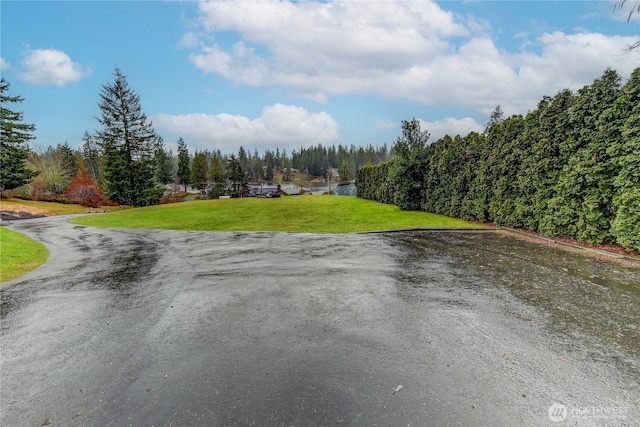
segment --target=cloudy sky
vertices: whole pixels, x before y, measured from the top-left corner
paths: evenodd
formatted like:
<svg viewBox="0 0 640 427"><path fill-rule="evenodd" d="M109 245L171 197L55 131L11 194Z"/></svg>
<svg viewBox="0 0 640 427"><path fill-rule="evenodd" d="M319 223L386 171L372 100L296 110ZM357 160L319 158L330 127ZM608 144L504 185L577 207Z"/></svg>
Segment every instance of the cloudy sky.
<svg viewBox="0 0 640 427"><path fill-rule="evenodd" d="M174 143L181 135L192 149L219 149L225 152L237 151L240 145L249 149L271 147L292 149L317 144L392 144L400 133L400 121L417 117L435 138L481 130L498 103L508 115L531 111L543 95L553 95L564 88L577 89L601 76L607 67L615 69L626 79L640 63L640 49L624 55L624 48L640 39L640 19L626 20L629 9L613 12L614 1L400 1L390 0L368 1L91 1L2 1L0 72L11 85L9 94L22 96L25 121L37 125L36 144L49 145L67 142L73 147L80 146L83 132L96 130L100 86L113 81L113 69L118 66L141 97L143 110L166 141Z"/></svg>

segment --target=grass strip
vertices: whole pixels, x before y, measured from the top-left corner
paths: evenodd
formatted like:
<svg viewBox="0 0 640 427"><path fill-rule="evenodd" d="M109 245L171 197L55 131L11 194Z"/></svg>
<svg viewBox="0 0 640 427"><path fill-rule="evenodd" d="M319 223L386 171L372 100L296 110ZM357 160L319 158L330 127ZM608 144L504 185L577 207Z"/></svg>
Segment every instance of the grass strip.
<svg viewBox="0 0 640 427"><path fill-rule="evenodd" d="M251 198L245 199L205 200L139 208L98 215L92 215L75 218L71 222L75 224L106 228L131 228L191 230L245 231L313 232L318 233L343 233L415 228L482 228L481 225L449 217L422 212L401 211L398 207L352 197L313 195L315 196L293 196L270 199Z"/></svg>
<svg viewBox="0 0 640 427"><path fill-rule="evenodd" d="M49 252L44 245L22 234L4 227L0 227L0 284L14 279L36 268L45 262L49 256Z"/></svg>

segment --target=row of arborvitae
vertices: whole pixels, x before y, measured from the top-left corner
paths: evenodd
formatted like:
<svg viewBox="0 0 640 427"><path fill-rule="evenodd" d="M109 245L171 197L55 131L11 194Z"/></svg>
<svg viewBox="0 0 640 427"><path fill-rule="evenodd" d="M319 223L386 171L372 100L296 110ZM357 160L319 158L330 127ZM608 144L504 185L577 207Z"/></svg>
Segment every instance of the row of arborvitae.
<svg viewBox="0 0 640 427"><path fill-rule="evenodd" d="M420 130L418 121L403 122L403 134L394 146L397 156L389 162L360 168L355 176L359 197L394 204L405 210L421 210L471 220L476 220L535 231L552 236L568 237L595 244L617 243L629 250L640 251L640 67L634 71L626 84L621 85L621 78L614 70L608 70L598 79L574 93L566 89L553 97L544 97L535 109L523 117L518 115L503 119L498 107L483 134L472 133L464 137L449 137L427 144L428 132Z"/></svg>

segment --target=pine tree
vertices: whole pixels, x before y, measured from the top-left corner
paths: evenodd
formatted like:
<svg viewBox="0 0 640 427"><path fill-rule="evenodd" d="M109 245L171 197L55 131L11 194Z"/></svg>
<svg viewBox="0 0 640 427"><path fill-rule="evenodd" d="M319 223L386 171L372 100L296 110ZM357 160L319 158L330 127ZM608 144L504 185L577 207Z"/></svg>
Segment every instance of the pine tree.
<svg viewBox="0 0 640 427"><path fill-rule="evenodd" d="M398 139L394 147L395 152L397 157L394 163L392 183L396 186L395 203L403 210L421 210L423 206L423 190L425 177L428 171L429 158L426 154L427 142L430 135L428 130L422 131L418 120L414 118L410 121L402 121L402 137Z"/></svg>
<svg viewBox="0 0 640 427"><path fill-rule="evenodd" d="M348 154L346 150L342 150L342 162L339 169L339 184L342 185L348 184L351 180L351 172Z"/></svg>
<svg viewBox="0 0 640 427"><path fill-rule="evenodd" d="M192 163L190 179L190 183L193 188L201 188L205 187L208 180L209 175L209 171L207 163L206 156L204 152L196 152Z"/></svg>
<svg viewBox="0 0 640 427"><path fill-rule="evenodd" d="M184 185L184 191L187 192L187 186L190 182L191 170L190 164L191 162L189 153L185 142L181 136L177 141L178 145L178 168L177 175L179 183Z"/></svg>
<svg viewBox="0 0 640 427"><path fill-rule="evenodd" d="M241 196L244 191L244 187L246 186L246 177L239 159L232 154L229 159L227 166L227 172L226 174L231 186L231 193L232 197L237 197Z"/></svg>
<svg viewBox="0 0 640 427"><path fill-rule="evenodd" d="M212 184L212 186L209 192L209 197L216 198L219 196L224 194L224 188L225 176L222 168L222 164L220 156L215 153L211 160L209 171Z"/></svg>
<svg viewBox="0 0 640 427"><path fill-rule="evenodd" d="M156 171L155 173L156 179L160 184L165 185L171 183L173 180L174 170L173 159L173 155L171 151L167 152L164 148L160 147L155 154Z"/></svg>
<svg viewBox="0 0 640 427"><path fill-rule="evenodd" d="M498 103L494 109L490 116L490 118L489 122L485 125L484 134L487 134L492 126L495 125L501 124L504 120L504 113L500 105Z"/></svg>
<svg viewBox="0 0 640 427"><path fill-rule="evenodd" d="M272 182L274 177L274 173L272 164L270 161L267 165L265 177L268 182Z"/></svg>
<svg viewBox="0 0 640 427"><path fill-rule="evenodd" d="M164 190L158 186L155 177L155 168L154 155L159 146L157 137L151 123L147 121L146 115L142 111L139 95L131 89L120 70L116 68L114 72L115 81L102 87L99 106L103 117L97 119L103 128L96 132L96 138L104 153L103 168L103 183L106 194L109 199L120 204L138 206L157 204L162 196Z"/></svg>
<svg viewBox="0 0 640 427"><path fill-rule="evenodd" d="M26 167L25 162L30 152L27 145L28 141L34 139L32 132L36 129L33 124L21 123L23 119L23 113L12 111L9 107L9 103L18 103L24 100L18 96L11 97L4 93L9 89L9 85L3 77L0 81L0 110L1 128L0 151L0 191L13 189L25 184L37 174Z"/></svg>
<svg viewBox="0 0 640 427"><path fill-rule="evenodd" d="M283 181L286 182L290 182L291 180L291 171L289 159L288 157L284 157L283 164L284 171Z"/></svg>

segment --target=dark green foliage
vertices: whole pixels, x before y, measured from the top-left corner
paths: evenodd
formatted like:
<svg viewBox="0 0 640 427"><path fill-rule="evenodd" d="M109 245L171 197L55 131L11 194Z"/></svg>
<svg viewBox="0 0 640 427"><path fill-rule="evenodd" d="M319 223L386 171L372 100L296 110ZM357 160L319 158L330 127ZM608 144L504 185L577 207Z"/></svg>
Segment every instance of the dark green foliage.
<svg viewBox="0 0 640 427"><path fill-rule="evenodd" d="M580 240L596 243L611 241L610 224L614 214L611 204L614 195L613 180L616 171L606 147L613 144L621 138L618 120L612 108L621 94L620 77L614 70L607 70L601 78L594 81L594 83L579 90L571 108L572 142L572 153L559 176L555 189L556 194L549 202L549 207L543 221L544 227L540 230L552 235L567 236L575 236Z"/></svg>
<svg viewBox="0 0 640 427"><path fill-rule="evenodd" d="M78 158L76 157L76 153L66 142L63 144L58 144L56 147L56 152L58 152L62 160L62 164L63 168L69 172L72 177L75 177L79 169Z"/></svg>
<svg viewBox="0 0 640 427"><path fill-rule="evenodd" d="M486 176L487 182L491 186L492 194L489 202L487 220L492 221L497 225L522 228L524 225L519 219L518 211L516 207L516 199L524 197L518 182L518 177L521 172L523 160L527 146L523 136L525 127L525 121L522 116L512 116L500 124L492 126L487 135L487 151L484 156L484 161L482 166L483 176Z"/></svg>
<svg viewBox="0 0 640 427"><path fill-rule="evenodd" d="M208 181L209 175L209 170L207 162L205 153L201 152L200 153L196 152L192 164L191 168L190 185L195 189L203 189L206 185Z"/></svg>
<svg viewBox="0 0 640 427"><path fill-rule="evenodd" d="M342 164L343 158L343 153L347 152L350 172L349 182L354 178L356 169L364 165L369 161L373 164L380 163L389 160L389 154L387 146L375 147L371 145L356 148L355 146L348 147L340 145L338 146L324 147L320 144L317 146L312 146L308 148L302 148L298 151L292 151L290 166L301 171L308 170L309 174L313 176L326 176L327 171L331 168L338 170Z"/></svg>
<svg viewBox="0 0 640 427"><path fill-rule="evenodd" d="M142 206L158 204L164 190L159 187L155 178L155 153L161 146L153 128L142 111L138 94L130 88L124 75L117 68L114 73L115 81L111 84L102 86L99 105L102 117L97 119L102 126L101 130L97 131L95 137L103 153L102 174L102 183L107 197L114 202L125 205Z"/></svg>
<svg viewBox="0 0 640 427"><path fill-rule="evenodd" d="M613 208L616 214L612 222L611 230L617 242L625 247L640 251L640 67L633 72L631 77L624 87L623 92L616 105L616 112L621 120L622 126L621 137L617 145L609 147L613 162L618 172L613 181L616 192L613 201Z"/></svg>
<svg viewBox="0 0 640 427"><path fill-rule="evenodd" d="M222 168L222 163L220 158L218 155L214 155L211 160L209 171L212 184L212 186L208 193L209 197L215 198L224 194L225 188L225 176L224 172Z"/></svg>
<svg viewBox="0 0 640 427"><path fill-rule="evenodd" d="M265 177L265 178L268 182L272 182L274 177L274 173L272 164L270 163L269 162L266 168Z"/></svg>
<svg viewBox="0 0 640 427"><path fill-rule="evenodd" d="M381 203L394 204L394 196L393 187L391 183L391 175L390 171L393 166L393 160L390 161L376 165L365 165L357 170L355 182L357 189L358 197L370 200L380 201Z"/></svg>
<svg viewBox="0 0 640 427"><path fill-rule="evenodd" d="M285 158L283 162L283 166L284 172L283 181L288 182L292 181L291 180L291 169L289 165L289 161L288 158Z"/></svg>
<svg viewBox="0 0 640 427"><path fill-rule="evenodd" d="M496 106L490 116L490 120L489 121L485 127L484 132L485 134L489 131L492 126L497 125L503 122L504 120L504 113L500 105L496 105Z"/></svg>
<svg viewBox="0 0 640 427"><path fill-rule="evenodd" d="M394 147L396 158L392 169L391 182L395 189L394 203L404 210L418 210L422 209L425 175L428 168L429 158L426 151L429 133L420 129L419 121L414 118L410 121L402 121L402 137L399 137Z"/></svg>
<svg viewBox="0 0 640 427"><path fill-rule="evenodd" d="M232 197L240 197L244 195L248 189L247 184L247 179L241 164L240 160L232 154L228 160L226 176L230 184L229 192Z"/></svg>
<svg viewBox="0 0 640 427"><path fill-rule="evenodd" d="M191 173L191 159L185 142L181 136L177 141L178 147L178 165L177 176L179 183L184 185L184 190L186 193L187 189L186 188L190 181Z"/></svg>
<svg viewBox="0 0 640 427"><path fill-rule="evenodd" d="M10 104L18 103L24 100L17 96L12 97L6 94L9 85L3 77L0 81L0 123L1 127L0 152L0 191L13 189L21 186L25 184L33 177L37 174L26 167L25 162L30 153L27 142L35 137L32 134L36 127L32 124L22 123L23 117L23 113L14 111L10 108Z"/></svg>
<svg viewBox="0 0 640 427"><path fill-rule="evenodd" d="M162 146L155 152L155 164L156 168L155 175L156 179L160 184L165 185L173 182L174 172L173 155L171 151L167 152Z"/></svg>
<svg viewBox="0 0 640 427"><path fill-rule="evenodd" d="M397 156L391 162L375 166L364 166L357 171L356 182L359 197L396 204L403 209L421 208L427 211L470 220L491 221L498 225L528 229L549 235L573 238L595 244L618 243L627 249L640 251L640 68L635 70L627 83L620 88L620 76L613 70L606 70L602 77L575 93L565 90L552 97L544 97L535 109L524 118L518 115L502 120L499 109L495 110L483 134L472 133L464 137L445 137L430 144L409 142L418 138L416 122L403 122L403 136L394 147Z"/></svg>
<svg viewBox="0 0 640 427"><path fill-rule="evenodd" d="M351 171L348 154L345 150L342 153L342 162L339 169L339 184L343 185L350 183L351 179Z"/></svg>

